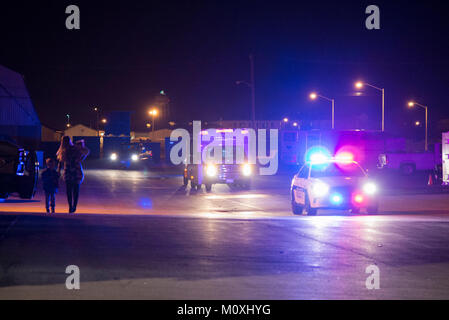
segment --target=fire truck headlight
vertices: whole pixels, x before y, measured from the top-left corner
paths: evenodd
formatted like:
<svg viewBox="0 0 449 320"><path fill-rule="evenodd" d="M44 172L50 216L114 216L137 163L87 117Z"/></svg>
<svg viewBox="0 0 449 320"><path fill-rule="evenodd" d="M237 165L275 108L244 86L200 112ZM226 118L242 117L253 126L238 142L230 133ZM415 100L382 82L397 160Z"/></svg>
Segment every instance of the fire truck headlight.
<svg viewBox="0 0 449 320"><path fill-rule="evenodd" d="M312 188L312 192L314 196L318 197L322 197L328 194L329 190L329 186L326 184L322 182L317 182L313 184Z"/></svg>
<svg viewBox="0 0 449 320"><path fill-rule="evenodd" d="M374 183L370 182L368 182L363 185L363 190L365 194L372 195L376 193L377 191L377 187Z"/></svg>
<svg viewBox="0 0 449 320"><path fill-rule="evenodd" d="M212 177L216 176L217 174L217 167L214 165L207 165L206 168L206 172L207 176Z"/></svg>
<svg viewBox="0 0 449 320"><path fill-rule="evenodd" d="M118 157L116 153L112 153L110 156L110 160L114 161L117 160Z"/></svg>
<svg viewBox="0 0 449 320"><path fill-rule="evenodd" d="M136 154L132 154L132 155L131 157L132 161L137 161L138 159L138 155Z"/></svg>
<svg viewBox="0 0 449 320"><path fill-rule="evenodd" d="M242 168L242 172L244 176L250 176L252 174L252 170L251 165L247 164L243 164Z"/></svg>

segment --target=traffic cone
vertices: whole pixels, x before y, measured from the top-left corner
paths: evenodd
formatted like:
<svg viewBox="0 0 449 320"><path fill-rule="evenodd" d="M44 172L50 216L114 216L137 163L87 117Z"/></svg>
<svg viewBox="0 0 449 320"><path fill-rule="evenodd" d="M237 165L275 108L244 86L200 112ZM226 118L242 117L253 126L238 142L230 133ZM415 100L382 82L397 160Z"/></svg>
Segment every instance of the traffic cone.
<svg viewBox="0 0 449 320"><path fill-rule="evenodd" d="M433 185L433 181L432 174L429 174L428 185L429 186Z"/></svg>

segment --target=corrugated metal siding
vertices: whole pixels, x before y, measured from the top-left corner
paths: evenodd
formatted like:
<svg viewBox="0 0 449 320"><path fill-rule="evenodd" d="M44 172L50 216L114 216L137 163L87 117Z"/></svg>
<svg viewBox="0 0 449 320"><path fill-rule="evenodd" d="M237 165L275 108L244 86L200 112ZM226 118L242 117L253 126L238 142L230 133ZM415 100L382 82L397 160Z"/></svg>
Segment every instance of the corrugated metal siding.
<svg viewBox="0 0 449 320"><path fill-rule="evenodd" d="M0 125L35 126L40 126L40 122L33 105L24 81L21 75L2 66L0 66Z"/></svg>

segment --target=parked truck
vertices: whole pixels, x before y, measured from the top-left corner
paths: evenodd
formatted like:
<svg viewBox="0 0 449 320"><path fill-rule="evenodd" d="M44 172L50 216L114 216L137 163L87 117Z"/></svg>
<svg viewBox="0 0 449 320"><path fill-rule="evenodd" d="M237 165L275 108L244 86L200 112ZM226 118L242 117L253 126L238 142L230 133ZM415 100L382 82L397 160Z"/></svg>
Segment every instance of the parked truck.
<svg viewBox="0 0 449 320"><path fill-rule="evenodd" d="M417 171L440 171L442 163L442 149L440 143L431 144L431 150L426 152L390 152L379 154L379 168L399 171L402 175L410 175Z"/></svg>
<svg viewBox="0 0 449 320"><path fill-rule="evenodd" d="M0 199L8 198L9 195L13 194L17 194L20 198L29 199L33 198L36 190L38 178L38 172L39 164L37 160L36 152L31 150L26 150L18 146L13 142L4 140L0 140Z"/></svg>

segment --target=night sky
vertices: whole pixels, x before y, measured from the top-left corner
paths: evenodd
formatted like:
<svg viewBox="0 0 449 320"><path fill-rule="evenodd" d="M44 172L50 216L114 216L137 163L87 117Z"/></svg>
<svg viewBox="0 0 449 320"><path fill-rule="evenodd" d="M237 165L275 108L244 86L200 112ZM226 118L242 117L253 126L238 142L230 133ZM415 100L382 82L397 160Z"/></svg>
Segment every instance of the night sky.
<svg viewBox="0 0 449 320"><path fill-rule="evenodd" d="M285 116L305 120L330 118L330 105L326 101L310 102L307 96L312 89L336 99L336 128L380 129L380 93L367 87L361 97L354 96L354 81L360 79L386 89L386 131L403 132L416 120L424 121L424 111L406 109L406 102L411 98L428 105L432 121L449 117L448 99L449 69L449 20L442 1L211 1L60 1L2 2L0 14L1 40L0 63L24 75L42 124L61 129L65 126L65 113L71 114L73 124L80 123L91 124L95 116L91 108L98 106L106 113L112 110L134 110L133 126L140 130L148 120L147 109L161 89L170 97L174 121L229 119L250 119L250 91L247 86L234 84L238 80L249 80L249 53L255 54L257 119L280 119ZM66 30L65 25L65 7L71 4L79 5L81 13L81 30ZM381 30L365 29L365 7L373 3L380 7Z"/></svg>

